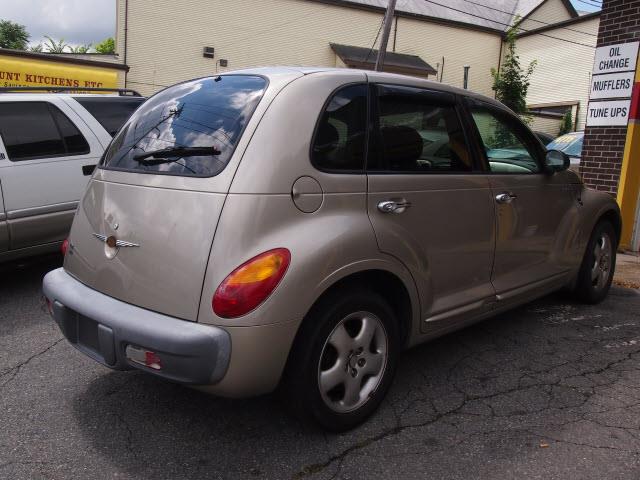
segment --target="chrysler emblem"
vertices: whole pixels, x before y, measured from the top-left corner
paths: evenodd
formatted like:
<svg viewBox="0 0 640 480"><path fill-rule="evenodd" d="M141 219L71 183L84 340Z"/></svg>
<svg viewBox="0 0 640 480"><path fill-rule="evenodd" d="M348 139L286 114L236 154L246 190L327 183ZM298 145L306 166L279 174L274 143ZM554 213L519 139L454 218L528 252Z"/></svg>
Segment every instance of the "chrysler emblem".
<svg viewBox="0 0 640 480"><path fill-rule="evenodd" d="M139 247L139 244L134 243L126 241L116 239L116 237L112 235L108 236L96 233L93 233L93 236L106 244L109 248L132 247Z"/></svg>

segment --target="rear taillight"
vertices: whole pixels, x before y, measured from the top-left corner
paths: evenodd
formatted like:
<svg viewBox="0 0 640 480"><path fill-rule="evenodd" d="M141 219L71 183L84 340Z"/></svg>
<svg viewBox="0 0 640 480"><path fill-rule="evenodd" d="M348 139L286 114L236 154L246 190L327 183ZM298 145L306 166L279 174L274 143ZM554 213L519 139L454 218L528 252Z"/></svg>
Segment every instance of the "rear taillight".
<svg viewBox="0 0 640 480"><path fill-rule="evenodd" d="M67 256L66 255L69 248L69 242L68 238L65 238L60 248L61 248L61 252L63 256Z"/></svg>
<svg viewBox="0 0 640 480"><path fill-rule="evenodd" d="M215 293L212 300L213 311L217 315L224 318L233 318L241 316L253 310L265 300L277 286L286 272L290 262L290 252L284 248L278 248L261 254L249 260L236 269L220 284Z"/></svg>

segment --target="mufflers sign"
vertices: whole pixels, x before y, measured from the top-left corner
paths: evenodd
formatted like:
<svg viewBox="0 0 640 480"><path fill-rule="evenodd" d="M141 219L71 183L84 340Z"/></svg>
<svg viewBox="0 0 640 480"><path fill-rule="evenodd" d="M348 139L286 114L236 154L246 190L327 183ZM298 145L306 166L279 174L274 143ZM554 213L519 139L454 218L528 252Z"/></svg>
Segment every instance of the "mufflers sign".
<svg viewBox="0 0 640 480"><path fill-rule="evenodd" d="M587 126L626 126L629 118L630 102L634 81L639 42L632 42L623 44L611 45L597 48L596 50L591 82L590 101L587 110Z"/></svg>

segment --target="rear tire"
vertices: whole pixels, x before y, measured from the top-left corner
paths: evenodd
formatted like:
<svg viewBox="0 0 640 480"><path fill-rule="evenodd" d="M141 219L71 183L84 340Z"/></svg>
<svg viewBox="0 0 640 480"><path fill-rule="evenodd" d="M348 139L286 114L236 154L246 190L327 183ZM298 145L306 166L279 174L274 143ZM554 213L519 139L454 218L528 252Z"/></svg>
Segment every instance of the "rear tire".
<svg viewBox="0 0 640 480"><path fill-rule="evenodd" d="M400 348L398 324L393 311L385 300L377 294L361 289L350 289L331 293L319 302L307 316L296 339L289 358L282 386L285 401L296 416L306 421L311 421L328 430L338 432L349 430L365 421L379 406L391 385L395 372Z"/></svg>
<svg viewBox="0 0 640 480"><path fill-rule="evenodd" d="M605 220L598 223L592 233L578 275L575 292L578 299L584 303L593 304L599 303L607 296L614 276L616 259L617 237L613 225Z"/></svg>

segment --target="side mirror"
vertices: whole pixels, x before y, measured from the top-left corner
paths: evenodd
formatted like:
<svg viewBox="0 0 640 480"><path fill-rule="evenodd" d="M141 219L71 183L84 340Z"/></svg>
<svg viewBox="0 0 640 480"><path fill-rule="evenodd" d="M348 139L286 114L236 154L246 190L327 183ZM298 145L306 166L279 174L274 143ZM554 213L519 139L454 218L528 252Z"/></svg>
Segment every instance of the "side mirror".
<svg viewBox="0 0 640 480"><path fill-rule="evenodd" d="M545 167L548 173L553 173L558 172L566 170L570 167L570 159L568 155L561 151L557 150L548 150L546 154L545 161Z"/></svg>

